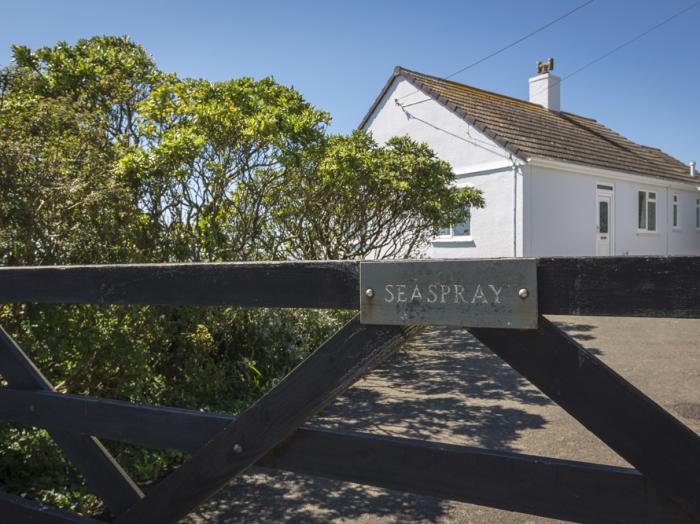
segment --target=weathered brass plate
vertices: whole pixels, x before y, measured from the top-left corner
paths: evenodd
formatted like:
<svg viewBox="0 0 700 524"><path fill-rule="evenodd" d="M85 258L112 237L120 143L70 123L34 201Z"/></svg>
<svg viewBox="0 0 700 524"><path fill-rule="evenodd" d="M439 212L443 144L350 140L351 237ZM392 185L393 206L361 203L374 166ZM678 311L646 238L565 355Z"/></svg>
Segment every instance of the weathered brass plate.
<svg viewBox="0 0 700 524"><path fill-rule="evenodd" d="M363 324L429 325L531 329L536 327L538 314L536 260L522 258L516 259L451 260L437 260L374 262L361 262L360 267L360 319Z"/></svg>

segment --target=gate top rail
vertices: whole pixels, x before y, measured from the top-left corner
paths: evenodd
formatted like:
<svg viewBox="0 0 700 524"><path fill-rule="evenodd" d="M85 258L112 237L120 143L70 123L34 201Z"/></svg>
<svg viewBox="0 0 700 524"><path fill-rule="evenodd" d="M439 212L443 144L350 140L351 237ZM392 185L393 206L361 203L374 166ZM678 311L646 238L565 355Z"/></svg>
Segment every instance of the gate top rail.
<svg viewBox="0 0 700 524"><path fill-rule="evenodd" d="M336 309L358 309L360 304L359 261L302 261L294 262L193 263L181 264L125 264L121 265L0 267L0 303L124 304L143 305L277 307ZM561 257L537 259L538 314L632 316L690 318L700 318L700 257Z"/></svg>

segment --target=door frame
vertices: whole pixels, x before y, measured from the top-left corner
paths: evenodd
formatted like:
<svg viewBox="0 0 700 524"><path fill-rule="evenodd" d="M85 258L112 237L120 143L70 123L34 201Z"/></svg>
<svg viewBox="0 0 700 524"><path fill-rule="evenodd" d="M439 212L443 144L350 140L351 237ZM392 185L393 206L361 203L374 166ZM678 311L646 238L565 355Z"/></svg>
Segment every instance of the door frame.
<svg viewBox="0 0 700 524"><path fill-rule="evenodd" d="M601 196L608 197L610 203L609 207L608 228L608 233L610 248L610 252L608 256L615 256L615 184L608 182L597 182L596 187L594 212L595 212L595 222L596 227L595 234L595 244L594 248L596 256L606 256L598 254L598 237L599 233L598 229L599 213L599 197Z"/></svg>

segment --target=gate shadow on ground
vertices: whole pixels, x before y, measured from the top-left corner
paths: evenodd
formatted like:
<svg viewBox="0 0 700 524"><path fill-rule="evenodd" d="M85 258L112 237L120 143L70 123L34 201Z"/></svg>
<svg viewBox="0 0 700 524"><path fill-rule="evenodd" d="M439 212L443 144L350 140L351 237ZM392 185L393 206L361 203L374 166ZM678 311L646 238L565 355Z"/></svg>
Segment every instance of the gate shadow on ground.
<svg viewBox="0 0 700 524"><path fill-rule="evenodd" d="M518 451L517 441L521 432L544 428L548 422L537 411L553 402L463 329L428 328L416 335L410 342L313 419L311 425L461 444L508 451ZM190 517L190 522L322 522L351 520L365 522L434 522L444 519L452 502L278 471L256 470L232 484ZM583 342L593 340L592 326L581 324L561 325L571 336Z"/></svg>

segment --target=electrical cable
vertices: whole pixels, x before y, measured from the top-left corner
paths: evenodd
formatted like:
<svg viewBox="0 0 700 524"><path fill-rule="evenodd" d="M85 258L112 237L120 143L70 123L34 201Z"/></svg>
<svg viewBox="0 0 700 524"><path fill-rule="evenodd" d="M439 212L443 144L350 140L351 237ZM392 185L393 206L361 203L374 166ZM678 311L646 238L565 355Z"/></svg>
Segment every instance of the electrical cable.
<svg viewBox="0 0 700 524"><path fill-rule="evenodd" d="M592 3L595 0L588 0L553 20L544 25L488 55L481 58L474 62L443 78L445 80L449 79L467 70L472 68L497 55L509 49L560 21ZM401 100L420 91L416 89L416 90L397 99L397 100Z"/></svg>
<svg viewBox="0 0 700 524"><path fill-rule="evenodd" d="M700 1L696 1L696 2L677 12L660 22L654 25L598 57L560 79L556 82L555 86L561 84L564 80L568 79L598 62L606 58L616 52L633 43L655 30L688 11L700 5ZM539 94L550 88L548 86L535 93L535 95Z"/></svg>
<svg viewBox="0 0 700 524"><path fill-rule="evenodd" d="M433 123L411 114L408 111L404 110L408 117L429 126L438 131L442 132L460 140L468 143L502 157L507 160L514 160L510 153L505 154L502 150L494 149L499 146L492 147L494 144L483 141L468 135L469 139L465 137L441 127Z"/></svg>

